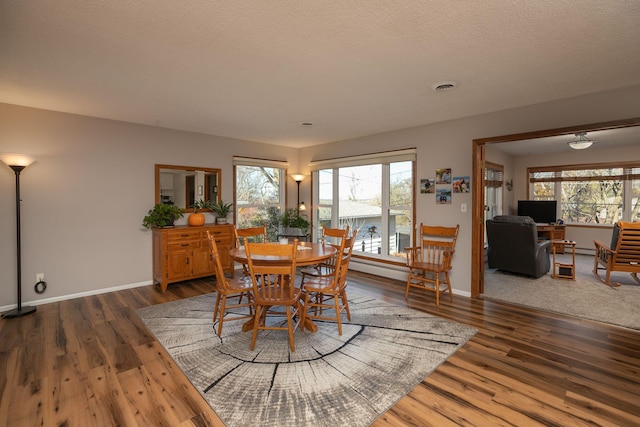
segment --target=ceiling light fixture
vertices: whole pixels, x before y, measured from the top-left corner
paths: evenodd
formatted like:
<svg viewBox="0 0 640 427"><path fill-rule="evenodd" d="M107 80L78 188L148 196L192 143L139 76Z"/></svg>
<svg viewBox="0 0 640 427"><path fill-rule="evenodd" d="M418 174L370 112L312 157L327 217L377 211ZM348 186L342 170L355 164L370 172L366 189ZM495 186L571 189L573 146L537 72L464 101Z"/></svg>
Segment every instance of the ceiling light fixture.
<svg viewBox="0 0 640 427"><path fill-rule="evenodd" d="M596 141L591 140L586 136L587 132L580 132L575 134L575 139L567 143L573 149L580 150L588 148Z"/></svg>

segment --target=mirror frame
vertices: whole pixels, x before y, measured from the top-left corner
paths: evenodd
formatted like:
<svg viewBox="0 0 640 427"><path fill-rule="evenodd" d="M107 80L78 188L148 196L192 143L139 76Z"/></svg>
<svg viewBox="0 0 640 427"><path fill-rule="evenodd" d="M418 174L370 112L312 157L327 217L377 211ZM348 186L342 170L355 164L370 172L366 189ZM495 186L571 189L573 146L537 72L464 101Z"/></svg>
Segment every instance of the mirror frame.
<svg viewBox="0 0 640 427"><path fill-rule="evenodd" d="M160 194L160 175L161 169L167 169L187 171L192 171L194 172L199 171L207 173L216 173L218 190L216 203L222 200L221 192L222 184L222 170L218 168L212 168L188 166L171 165L161 164L155 164L155 204L161 203ZM194 210L188 206L182 209L186 212Z"/></svg>
<svg viewBox="0 0 640 427"><path fill-rule="evenodd" d="M473 164L472 193L472 235L471 244L472 248L471 297L474 298L484 292L484 252L483 247L484 225L483 221L484 215L484 182L485 146L491 144L495 144L560 135L571 135L576 133L640 126L640 117L633 118L552 129L476 139L472 140L472 160Z"/></svg>

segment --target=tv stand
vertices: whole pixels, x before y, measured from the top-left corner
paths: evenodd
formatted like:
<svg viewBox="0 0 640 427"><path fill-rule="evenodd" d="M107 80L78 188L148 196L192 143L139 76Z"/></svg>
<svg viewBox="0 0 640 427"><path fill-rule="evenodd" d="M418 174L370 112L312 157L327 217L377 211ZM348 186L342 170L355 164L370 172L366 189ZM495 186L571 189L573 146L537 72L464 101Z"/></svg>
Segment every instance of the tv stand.
<svg viewBox="0 0 640 427"><path fill-rule="evenodd" d="M565 225L561 224L536 224L537 228L538 238L540 240L558 240L565 241ZM565 245L557 242L554 246L556 253L564 253Z"/></svg>

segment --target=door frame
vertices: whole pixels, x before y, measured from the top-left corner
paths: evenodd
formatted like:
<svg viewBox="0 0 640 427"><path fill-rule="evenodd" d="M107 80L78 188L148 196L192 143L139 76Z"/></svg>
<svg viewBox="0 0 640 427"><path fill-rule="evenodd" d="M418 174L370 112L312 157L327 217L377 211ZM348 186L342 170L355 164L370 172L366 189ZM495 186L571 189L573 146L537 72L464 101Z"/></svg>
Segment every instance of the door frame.
<svg viewBox="0 0 640 427"><path fill-rule="evenodd" d="M472 158L473 162L472 173L472 255L471 296L475 297L484 292L484 224L483 220L484 214L484 171L486 158L485 145L511 142L562 135L571 135L577 132L586 132L640 126L640 117L635 118L567 127L484 138L474 139L472 143Z"/></svg>

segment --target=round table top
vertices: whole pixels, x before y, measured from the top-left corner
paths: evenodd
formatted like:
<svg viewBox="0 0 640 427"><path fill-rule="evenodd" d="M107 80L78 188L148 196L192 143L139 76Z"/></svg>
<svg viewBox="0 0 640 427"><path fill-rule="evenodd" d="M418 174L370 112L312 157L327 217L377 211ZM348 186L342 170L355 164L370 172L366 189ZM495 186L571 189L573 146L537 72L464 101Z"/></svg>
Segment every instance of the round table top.
<svg viewBox="0 0 640 427"><path fill-rule="evenodd" d="M296 264L300 266L317 264L334 256L337 250L334 246L308 242L298 242L298 249L296 257ZM247 263L247 258L244 246L233 248L230 251L231 258L238 262L243 263ZM253 259L259 259L263 261L272 261L276 263L281 260L281 257L273 256L257 256Z"/></svg>

